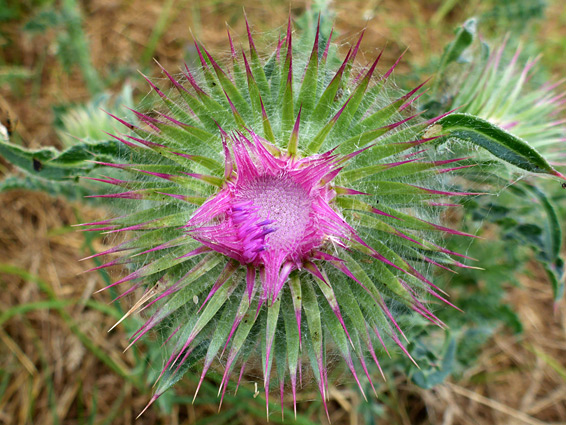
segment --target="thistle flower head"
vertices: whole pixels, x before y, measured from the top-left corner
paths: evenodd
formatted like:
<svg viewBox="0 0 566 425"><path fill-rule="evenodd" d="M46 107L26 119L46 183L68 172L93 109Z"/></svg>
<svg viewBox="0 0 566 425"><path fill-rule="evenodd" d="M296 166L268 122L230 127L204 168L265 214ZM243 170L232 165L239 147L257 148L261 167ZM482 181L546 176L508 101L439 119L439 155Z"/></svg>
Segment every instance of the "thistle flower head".
<svg viewBox="0 0 566 425"><path fill-rule="evenodd" d="M99 196L131 200L139 209L89 226L110 232L133 231L132 238L101 254L123 255L103 265L130 264L133 272L109 286L133 282L126 294L144 286L142 298L129 312L155 305L155 311L132 338L132 344L153 328L173 329L167 341L171 349L152 402L198 361L203 361L201 382L219 354L226 364L220 390L223 395L236 363L243 366L260 345L265 390L268 397L275 368L281 395L288 376L294 398L301 364L310 365L324 401L327 397L326 345L334 345L361 388L359 371L371 382L366 361L369 356L376 363L391 341L409 356L403 341L404 334L391 309L404 316L414 311L433 323L443 326L430 307L431 300L445 300L427 276L430 266L463 266L452 252L438 245L437 233L457 233L435 222L448 197L467 195L443 190L441 175L459 167L459 159L435 160L433 138L423 138L423 131L437 120L422 121L408 113L422 86L393 98L386 82L397 63L379 76L377 60L358 70L354 65L361 38L340 61L328 34L307 33L299 46L312 46L312 50L293 49L291 23L268 61L261 61L248 26L249 52L238 54L231 43L232 65L223 69L203 46L195 43L201 67L183 69L183 83L163 69L177 94L171 94L148 81L162 104L158 112L138 113L135 124L118 118L133 133L113 136L129 147L123 163L102 163L117 172L113 177L96 178L123 190Z"/></svg>
<svg viewBox="0 0 566 425"><path fill-rule="evenodd" d="M454 83L446 90L452 93L450 107L459 108L459 112L464 112L478 116L506 130L529 143L533 147L545 154L546 158L552 161L565 158L558 145L566 141L564 128L565 120L561 119L564 109L566 92L560 90L564 80L555 83L549 82L541 84L534 80L540 56L523 60L524 51L520 44L514 51L509 45L509 41L506 37L502 43L487 54L488 46L482 42L481 53L472 54L475 47L479 47L474 44L469 48L472 59L468 65L462 65L468 69L456 74Z"/></svg>
<svg viewBox="0 0 566 425"><path fill-rule="evenodd" d="M89 143L93 143L98 140L104 140L108 132L113 131L115 121L104 111L108 111L116 114L122 112L124 107L133 107L132 86L126 83L120 93L116 96L112 96L107 93L103 93L96 96L90 101L86 105L76 106L64 112L59 118L61 122L61 128L58 129L58 136L64 146L69 147L77 144L78 140Z"/></svg>

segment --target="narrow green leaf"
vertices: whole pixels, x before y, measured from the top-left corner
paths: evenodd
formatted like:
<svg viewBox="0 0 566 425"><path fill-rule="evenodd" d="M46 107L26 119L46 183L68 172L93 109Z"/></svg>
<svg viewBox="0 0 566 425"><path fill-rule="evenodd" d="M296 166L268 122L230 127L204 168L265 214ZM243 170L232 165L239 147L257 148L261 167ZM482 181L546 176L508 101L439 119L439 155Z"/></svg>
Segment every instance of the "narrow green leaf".
<svg viewBox="0 0 566 425"><path fill-rule="evenodd" d="M203 103L198 99L196 97L180 88L177 89L182 98L196 115L204 127L208 131L217 131L218 127L213 118Z"/></svg>
<svg viewBox="0 0 566 425"><path fill-rule="evenodd" d="M199 97L202 103L208 111L209 116L213 118L217 122L224 122L227 118L231 119L229 123L231 125L237 124L235 120L234 115L226 114L227 109L229 109L229 105L225 95L222 92L222 101L220 102L206 94L202 94L199 92Z"/></svg>
<svg viewBox="0 0 566 425"><path fill-rule="evenodd" d="M437 73L438 77L435 82L433 89L433 93L436 93L442 80L442 77L447 65L457 60L462 54L472 43L476 35L477 20L474 18L469 19L459 28L453 41L447 45L441 58Z"/></svg>
<svg viewBox="0 0 566 425"><path fill-rule="evenodd" d="M566 179L566 178L552 167L539 152L525 141L502 129L478 117L466 114L457 113L453 113L439 120L437 124L442 127L442 133L449 137L458 138L475 144L485 149L500 159L517 167L530 172L547 174Z"/></svg>
<svg viewBox="0 0 566 425"><path fill-rule="evenodd" d="M171 204L166 205L162 205L152 208L142 210L123 216L113 218L107 223L110 225L124 226L124 227L152 221L156 217L161 217L163 218L170 217L177 213L177 207Z"/></svg>
<svg viewBox="0 0 566 425"><path fill-rule="evenodd" d="M437 191L405 183L398 182L371 180L363 181L362 189L370 194L375 195L380 199L387 199L388 204L404 203L412 200L417 201L423 200L428 201L435 198L459 195L459 192L449 192ZM462 192L460 196L465 196L466 192ZM344 197L341 197L339 202L343 202Z"/></svg>
<svg viewBox="0 0 566 425"><path fill-rule="evenodd" d="M316 125L317 123L321 123L320 125L328 119L329 114L333 109L333 104L335 100L336 94L341 84L344 67L341 67L336 74L324 91L321 96L313 112L312 117L312 122Z"/></svg>
<svg viewBox="0 0 566 425"><path fill-rule="evenodd" d="M524 184L525 189L536 197L543 207L546 213L546 220L544 223L545 233L542 239L545 246L545 254L548 255L548 262L541 259L553 286L553 293L555 302L558 302L564 294L565 287L564 264L564 259L560 256L562 249L562 231L558 214L555 207L552 202L540 188L530 185Z"/></svg>
<svg viewBox="0 0 566 425"><path fill-rule="evenodd" d="M357 334L365 343L368 348L373 347L366 327L366 321L357 300L350 286L358 283L352 281L340 288L340 304L342 309L349 318L355 329ZM358 351L358 355L363 355L360 345L355 345Z"/></svg>
<svg viewBox="0 0 566 425"><path fill-rule="evenodd" d="M264 69L261 63L261 61L255 49L251 49L251 68L254 79L257 83L262 98L267 102L266 107L270 107L271 97L271 93Z"/></svg>
<svg viewBox="0 0 566 425"><path fill-rule="evenodd" d="M404 142L382 143L376 144L368 149L368 153L371 157L373 161L379 161L386 158L417 146L420 144L423 144L422 141L412 141L408 142ZM339 146L338 149L342 151Z"/></svg>
<svg viewBox="0 0 566 425"><path fill-rule="evenodd" d="M234 335L228 356L225 372L225 375L228 376L235 362L240 354L241 349L248 340L248 336L254 325L259 317L264 318L263 312L256 314L258 302L256 298L244 316Z"/></svg>
<svg viewBox="0 0 566 425"><path fill-rule="evenodd" d="M198 121L190 114L186 108L181 107L167 97L162 97L161 99L167 106L174 116L175 119L186 124L191 126L195 126L199 125Z"/></svg>
<svg viewBox="0 0 566 425"><path fill-rule="evenodd" d="M340 184L348 183L352 183L361 179L374 175L391 168L390 164L378 164L374 165L352 169L344 171L339 175L339 180Z"/></svg>
<svg viewBox="0 0 566 425"><path fill-rule="evenodd" d="M348 99L346 104L343 107L343 111L338 119L332 135L333 140L336 139L341 139L353 120L354 116L358 109L363 98L370 81L373 69L373 65L369 72L363 78Z"/></svg>
<svg viewBox="0 0 566 425"><path fill-rule="evenodd" d="M246 57L244 54L244 59L246 70L247 81L248 91L250 98L252 109L254 113L254 117L256 122L260 122L262 118L262 101L260 91L258 86L254 78L253 74Z"/></svg>
<svg viewBox="0 0 566 425"><path fill-rule="evenodd" d="M337 151L341 153L349 153L357 149L364 147L369 143L375 140L379 137L390 131L392 129L388 126L383 127L372 130L369 130L351 137L347 139L343 142L338 145Z"/></svg>
<svg viewBox="0 0 566 425"><path fill-rule="evenodd" d="M439 225L422 220L412 215L391 208L384 205L380 205L380 210L397 218L395 219L384 216L381 217L385 221L394 223L400 228L425 231L448 231L449 229ZM456 234L464 234L455 230L450 230L451 233Z"/></svg>
<svg viewBox="0 0 566 425"><path fill-rule="evenodd" d="M412 299L410 295L400 282L397 276L391 271L389 266L385 264L381 261L376 259L371 266L376 270L375 277L382 284L381 289L383 292L408 306L412 305ZM390 261L403 270L407 271L406 277L411 276L410 272L410 268L407 262L393 250L388 247L383 243L373 238L368 238L371 242L373 248ZM367 282L366 287L377 301L379 298L379 293L372 280L371 284Z"/></svg>
<svg viewBox="0 0 566 425"><path fill-rule="evenodd" d="M198 245L189 243L189 244L178 247L167 253L161 256L156 260L136 270L128 276L132 279L144 278L168 269L191 259L186 257L185 258L181 257L188 252L187 247L190 251L190 247Z"/></svg>
<svg viewBox="0 0 566 425"><path fill-rule="evenodd" d="M168 203L174 202L174 198L167 195L183 196L182 201L184 201L194 205L201 205L206 201L206 197L191 193L179 186L161 186L161 187L149 189L142 189L125 192L120 196L121 194L95 195L98 199L111 198L116 198L153 201ZM149 186L149 183L144 186Z"/></svg>
<svg viewBox="0 0 566 425"><path fill-rule="evenodd" d="M156 124L160 131L159 135L149 135L148 140L159 142L159 139L166 138L164 145L173 147L186 151L190 146L190 154L206 149L207 155L211 149L214 151L215 156L219 157L217 151L220 144L220 138L217 134L218 128L216 125L216 133L212 133L202 129L188 125L184 125L180 126L176 125Z"/></svg>

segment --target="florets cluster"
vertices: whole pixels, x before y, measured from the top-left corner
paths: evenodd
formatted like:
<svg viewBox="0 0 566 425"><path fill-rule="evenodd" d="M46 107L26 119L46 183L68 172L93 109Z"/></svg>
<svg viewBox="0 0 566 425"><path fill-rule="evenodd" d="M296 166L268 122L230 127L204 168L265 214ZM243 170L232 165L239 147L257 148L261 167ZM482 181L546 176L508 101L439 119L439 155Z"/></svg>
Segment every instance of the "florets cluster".
<svg viewBox="0 0 566 425"><path fill-rule="evenodd" d="M340 169L341 157L329 153L303 158L294 155L284 154L277 148L250 131L251 141L240 132L227 140L233 148L233 159L228 152L226 168L229 172L224 187L214 196L197 209L187 224L190 236L204 245L237 261L241 264L261 270L263 277L262 296L274 302L290 274L293 270L299 270L316 258L320 259L323 254L319 249L326 242L331 240L342 247L354 232L330 205L336 194L330 185ZM248 290L250 294L253 286L251 281Z"/></svg>

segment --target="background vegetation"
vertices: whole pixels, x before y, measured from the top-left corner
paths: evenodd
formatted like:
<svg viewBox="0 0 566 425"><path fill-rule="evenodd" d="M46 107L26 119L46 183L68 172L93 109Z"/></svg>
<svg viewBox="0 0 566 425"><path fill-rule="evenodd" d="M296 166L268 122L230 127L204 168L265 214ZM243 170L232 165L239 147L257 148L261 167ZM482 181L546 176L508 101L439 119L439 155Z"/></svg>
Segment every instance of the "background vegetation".
<svg viewBox="0 0 566 425"><path fill-rule="evenodd" d="M465 315L446 309L439 315L451 328L447 334L422 326L413 327L411 351L423 369L417 371L398 355L385 362L386 382L377 377L379 397L365 402L342 369L335 368L330 404L332 424L419 424L566 423L566 317L562 302L555 303L551 284L544 269L544 238L521 227L541 220L537 212L524 206L525 194L503 194L495 200L471 202L451 217L486 238L470 244L465 251L487 271L437 276L453 302L465 310ZM158 340L122 353L139 322L135 317L106 332L135 301L109 302L117 293L92 293L123 275L124 271L81 274L83 270L99 265L93 260L77 261L116 243L97 234L77 232L71 225L107 216L99 205L87 205L78 185L60 185L32 180L0 158L0 301L0 424L131 424L148 401L156 370L148 365L162 363ZM139 0L89 0L0 0L0 120L11 133L11 142L30 148L71 146L77 138L100 136L99 129L111 131L114 125L99 108L126 114L123 105L132 106L143 100L150 88L137 71L161 79L154 58L170 71L195 58L191 32L213 52L228 52L225 22L236 36L245 34L241 1ZM517 0L345 1L333 3L339 43L347 44L366 26L362 50L368 59L385 47L382 65L385 70L408 47L395 76L399 85L413 84L435 73L444 47L453 39L454 31L470 16L477 16L481 35L488 40L501 40L509 32L511 43L522 42L526 57L543 53L534 83L563 78L566 49L566 8L558 1ZM251 373L237 392L227 396L219 414L215 375L206 380L195 403L191 404L197 377L190 374L136 422L142 424L265 423L265 400L255 391L262 381ZM306 2L265 1L245 1L246 13L256 32L276 34L283 29L289 10L300 28ZM327 423L315 388L301 390L298 423ZM287 404L283 421L278 403L272 402L270 422L289 423L293 414ZM551 199L565 212L564 200L560 190L551 190Z"/></svg>

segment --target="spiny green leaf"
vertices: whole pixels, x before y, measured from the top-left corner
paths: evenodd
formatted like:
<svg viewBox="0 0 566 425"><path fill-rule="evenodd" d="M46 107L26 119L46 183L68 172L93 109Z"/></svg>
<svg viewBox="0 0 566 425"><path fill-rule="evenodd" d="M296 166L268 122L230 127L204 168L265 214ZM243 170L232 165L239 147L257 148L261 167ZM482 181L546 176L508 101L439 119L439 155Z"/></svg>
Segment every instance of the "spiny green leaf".
<svg viewBox="0 0 566 425"><path fill-rule="evenodd" d="M440 197L455 196L460 192L449 192L437 191L405 183L388 181L369 180L363 182L364 186L362 186L366 191L370 191L381 199L387 198L388 204L403 203L412 201L429 200ZM463 192L461 196L465 196L467 194Z"/></svg>
<svg viewBox="0 0 566 425"><path fill-rule="evenodd" d="M261 312L256 314L258 299L256 298L244 316L233 337L228 358L229 368L233 367L234 362L238 357L242 348L247 341L249 333L259 317L263 318L265 313ZM229 369L226 369L225 374L231 373Z"/></svg>
<svg viewBox="0 0 566 425"><path fill-rule="evenodd" d="M399 228L403 228L416 230L429 231L444 231L448 230L447 228L437 225L433 223L427 222L409 214L399 211L384 205L380 205L380 209L387 214L392 215L398 219L390 218L382 215L382 219L387 222L395 223ZM459 232L453 231L455 233Z"/></svg>
<svg viewBox="0 0 566 425"><path fill-rule="evenodd" d="M191 114L189 114L187 110L181 107L167 97L162 97L163 102L164 102L177 120L186 124L194 127L198 125L198 123Z"/></svg>
<svg viewBox="0 0 566 425"><path fill-rule="evenodd" d="M351 152L358 148L365 147L369 143L377 139L377 138L390 131L390 128L386 126L374 130L370 130L360 134L358 134L349 138L343 142L338 146L338 150L342 153L347 152Z"/></svg>
<svg viewBox="0 0 566 425"><path fill-rule="evenodd" d="M331 336L343 357L346 359L347 363L352 364L349 344L345 332L336 316L328 304L322 304L321 309L321 319L323 319L325 331ZM322 283L320 284L324 285L326 284Z"/></svg>
<svg viewBox="0 0 566 425"><path fill-rule="evenodd" d="M202 103L208 111L208 115L213 118L218 122L223 122L227 120L229 125L235 125L236 121L234 115L225 114L230 107L226 99L226 95L222 94L222 99L220 102L208 95L199 93L199 97Z"/></svg>
<svg viewBox="0 0 566 425"><path fill-rule="evenodd" d="M179 208L172 204L168 204L137 211L133 213L113 218L107 221L109 226L115 224L122 227L126 227L142 223L151 222L155 221L155 217L165 218L177 216ZM190 216L190 212L185 215L185 224ZM176 223L177 219L171 219Z"/></svg>
<svg viewBox="0 0 566 425"><path fill-rule="evenodd" d="M366 321L358 303L351 289L351 284L358 284L354 282L349 282L349 284L343 285L340 289L340 304L342 309L349 318L356 331L355 333L363 340L368 348L372 347L372 344L368 335ZM357 346L355 347L359 350L358 355L363 355L361 351L361 347ZM352 333L351 329L349 333Z"/></svg>
<svg viewBox="0 0 566 425"><path fill-rule="evenodd" d="M81 186L73 182L55 181L48 181L31 175L19 176L9 176L0 181L0 193L12 190L26 190L41 191L56 197L61 196L73 201L84 201L84 196L92 192Z"/></svg>
<svg viewBox="0 0 566 425"><path fill-rule="evenodd" d="M244 54L244 59L246 70L248 92L250 97L251 104L254 115L255 122L258 123L263 119L262 108L262 101L260 91L258 86L255 80L247 59Z"/></svg>
<svg viewBox="0 0 566 425"><path fill-rule="evenodd" d="M96 143L79 143L61 152L53 148L44 148L37 150L30 150L6 142L0 141L0 154L8 161L33 175L52 180L64 180L84 175L99 165L86 161L100 161L111 160L119 155L121 151L120 143L113 141L104 141Z"/></svg>
<svg viewBox="0 0 566 425"><path fill-rule="evenodd" d="M431 170L440 164L433 162L415 161L413 162L409 162L397 164L379 172L379 178L385 180L395 179L419 173L419 180L425 182L427 176L435 174L438 170ZM456 162L458 166L463 166L464 164L460 162Z"/></svg>
<svg viewBox="0 0 566 425"><path fill-rule="evenodd" d="M408 292L403 286L397 276L390 270L390 266L386 265L382 261L376 260L372 266L376 270L375 279L382 284L381 290L385 293L408 306L412 305L412 300ZM377 239L368 237L368 241L371 240L371 246L388 260L403 270L407 271L407 276L411 276L410 267L407 262L394 251ZM366 287L377 301L379 298L379 293L373 282Z"/></svg>
<svg viewBox="0 0 566 425"><path fill-rule="evenodd" d="M136 270L129 275L136 279L143 277L146 277L174 267L176 265L180 264L189 260L189 258L182 256L188 252L187 249L190 251L192 247L198 246L192 242L175 248L166 254L163 254L154 261Z"/></svg>
<svg viewBox="0 0 566 425"><path fill-rule="evenodd" d="M377 164L369 166L357 168L344 171L339 175L339 181L341 184L348 183L352 183L356 181L379 173L386 170L392 167L388 164Z"/></svg>
<svg viewBox="0 0 566 425"><path fill-rule="evenodd" d="M257 83L261 96L267 104L266 103L266 107L270 107L271 99L271 93L264 69L262 65L259 57L256 50L250 48L251 56L250 63L251 61L251 68L254 79Z"/></svg>
<svg viewBox="0 0 566 425"><path fill-rule="evenodd" d="M404 241L406 241L402 236L399 236L399 231L393 226L375 217L370 215L353 212L348 211L347 214L351 215L357 224L363 227L370 228L375 231L387 233L391 235L397 236ZM419 244L421 240L418 236L412 235L408 236L416 242L407 241L411 244L420 246Z"/></svg>
<svg viewBox="0 0 566 425"><path fill-rule="evenodd" d="M369 153L371 156L372 160L377 161L384 159L404 151L415 147L424 143L421 141L412 141L406 142L381 143L376 144L368 149Z"/></svg>
<svg viewBox="0 0 566 425"><path fill-rule="evenodd" d="M213 179L209 185L200 179L185 175L183 174L187 171L181 168L167 165L153 164L125 164L125 167L118 167L129 173L143 176L146 178L155 175L155 181L175 183L182 187L190 189L194 191L196 195L204 196L210 193L210 184L214 186L220 185L222 180L219 177L209 176L214 178ZM165 178L159 178L159 174L163 174Z"/></svg>
<svg viewBox="0 0 566 425"><path fill-rule="evenodd" d="M372 67L359 83L352 94L351 94L343 108L344 109L337 121L336 125L333 130L332 139L341 139L351 123L365 94L370 81L373 70Z"/></svg>
<svg viewBox="0 0 566 425"><path fill-rule="evenodd" d="M106 195L93 195L100 198L117 198L139 200L145 200L169 203L173 202L175 198L168 196L168 194L182 196L184 201L196 205L201 205L205 202L207 198L199 195L195 195L178 186L167 186L163 187L145 189L133 190L125 192ZM147 187L150 185L145 185L143 186Z"/></svg>

